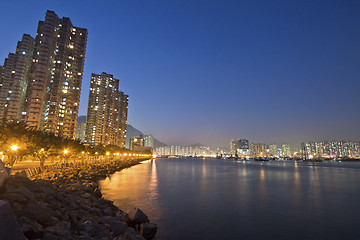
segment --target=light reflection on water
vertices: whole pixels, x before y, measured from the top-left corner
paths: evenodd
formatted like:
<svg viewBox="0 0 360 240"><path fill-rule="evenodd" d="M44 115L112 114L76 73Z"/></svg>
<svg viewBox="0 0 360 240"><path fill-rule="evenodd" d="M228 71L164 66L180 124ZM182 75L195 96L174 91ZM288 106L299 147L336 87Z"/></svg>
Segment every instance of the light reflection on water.
<svg viewBox="0 0 360 240"><path fill-rule="evenodd" d="M356 228L360 220L359 213L360 190L358 191L360 180L360 163L306 163L289 161L279 162L263 162L219 160L185 159L156 159L133 167L114 174L109 178L101 181L102 192L105 197L114 201L117 206L126 211L136 206L140 208L159 226L158 239L302 239L360 239L360 231Z"/></svg>

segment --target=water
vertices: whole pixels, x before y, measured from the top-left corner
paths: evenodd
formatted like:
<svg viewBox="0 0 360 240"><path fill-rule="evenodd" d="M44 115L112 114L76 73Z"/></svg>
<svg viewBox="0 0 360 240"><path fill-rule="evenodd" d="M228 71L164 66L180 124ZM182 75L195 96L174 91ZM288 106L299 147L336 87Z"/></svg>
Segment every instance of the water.
<svg viewBox="0 0 360 240"><path fill-rule="evenodd" d="M305 163L290 161L251 162L231 160L171 159L155 159L114 174L101 182L102 193L105 197L114 201L117 206L126 211L136 206L143 210L158 227L157 239L318 239L360 239L360 163L344 162Z"/></svg>

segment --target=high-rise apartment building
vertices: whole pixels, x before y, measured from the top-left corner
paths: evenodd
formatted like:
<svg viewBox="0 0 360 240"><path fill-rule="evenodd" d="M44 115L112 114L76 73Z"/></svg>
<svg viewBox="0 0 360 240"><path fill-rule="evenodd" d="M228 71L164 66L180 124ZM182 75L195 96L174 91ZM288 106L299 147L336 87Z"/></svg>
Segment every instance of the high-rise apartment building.
<svg viewBox="0 0 360 240"><path fill-rule="evenodd" d="M258 143L251 143L250 146L251 155L255 157L268 157L269 155L269 149L267 145L266 144Z"/></svg>
<svg viewBox="0 0 360 240"><path fill-rule="evenodd" d="M283 157L290 157L292 155L291 152L290 145L288 144L284 144L286 143L282 144L281 155Z"/></svg>
<svg viewBox="0 0 360 240"><path fill-rule="evenodd" d="M35 42L31 70L31 78L28 84L23 114L23 120L31 127L53 133L56 135L74 139L75 137L82 80L87 39L87 29L76 27L73 26L69 18L60 18L52 11L47 11L46 16L44 21L39 21Z"/></svg>
<svg viewBox="0 0 360 240"><path fill-rule="evenodd" d="M10 53L4 62L4 65L0 74L0 119L13 120L20 120L23 109L23 105L25 98L26 91L29 79L30 79L30 69L32 58L34 44L34 40L29 34L24 34L21 41L17 42L16 53Z"/></svg>
<svg viewBox="0 0 360 240"><path fill-rule="evenodd" d="M231 141L230 139L230 153L233 157L234 156L237 154L238 145L238 142L236 140L232 139Z"/></svg>
<svg viewBox="0 0 360 240"><path fill-rule="evenodd" d="M119 104L120 104L118 112L118 116L117 123L118 121L118 126L116 129L116 135L115 144L117 145L125 148L126 137L127 125L128 104L128 102L129 96L120 91L119 96Z"/></svg>
<svg viewBox="0 0 360 240"><path fill-rule="evenodd" d="M76 134L75 140L76 139L81 141L79 142L84 142L85 140L86 124L86 116L79 116L77 121Z"/></svg>
<svg viewBox="0 0 360 240"><path fill-rule="evenodd" d="M153 148L154 146L154 139L152 135L150 134L151 135L146 135L144 138L144 145L145 147L149 147Z"/></svg>
<svg viewBox="0 0 360 240"><path fill-rule="evenodd" d="M128 96L119 91L119 80L114 78L113 75L104 72L100 75L92 73L91 77L88 106L86 125L86 143L92 145L115 145L125 147L128 100Z"/></svg>

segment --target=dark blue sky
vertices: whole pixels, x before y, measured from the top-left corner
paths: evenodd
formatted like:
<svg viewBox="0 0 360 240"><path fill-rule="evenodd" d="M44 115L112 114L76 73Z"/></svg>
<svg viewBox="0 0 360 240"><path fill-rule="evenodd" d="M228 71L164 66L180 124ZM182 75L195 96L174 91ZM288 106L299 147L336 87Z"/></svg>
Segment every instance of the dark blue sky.
<svg viewBox="0 0 360 240"><path fill-rule="evenodd" d="M71 19L74 26L87 28L89 32L80 109L80 114L85 116L90 78L91 73L109 72L120 79L121 89L130 95L128 122L145 133L150 133L168 144L191 144L197 142L213 146L227 146L231 138L246 138L253 142L288 142L294 144L308 140L360 140L360 0L336 1L269 1L173 0L129 0L125 1L1 1L0 16L0 58L2 62L9 52L13 52L23 32L35 36L38 21L43 20L47 9L53 10L61 17L65 16Z"/></svg>

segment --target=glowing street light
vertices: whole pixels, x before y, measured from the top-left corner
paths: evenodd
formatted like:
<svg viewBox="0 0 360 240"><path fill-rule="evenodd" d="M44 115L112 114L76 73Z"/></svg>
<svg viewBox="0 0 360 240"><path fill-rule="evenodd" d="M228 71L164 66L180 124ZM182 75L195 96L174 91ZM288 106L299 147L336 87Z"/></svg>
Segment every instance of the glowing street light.
<svg viewBox="0 0 360 240"><path fill-rule="evenodd" d="M12 145L11 148L11 150L16 151L18 148L18 146L16 145Z"/></svg>
<svg viewBox="0 0 360 240"><path fill-rule="evenodd" d="M64 154L67 154L69 152L66 148L64 151Z"/></svg>

